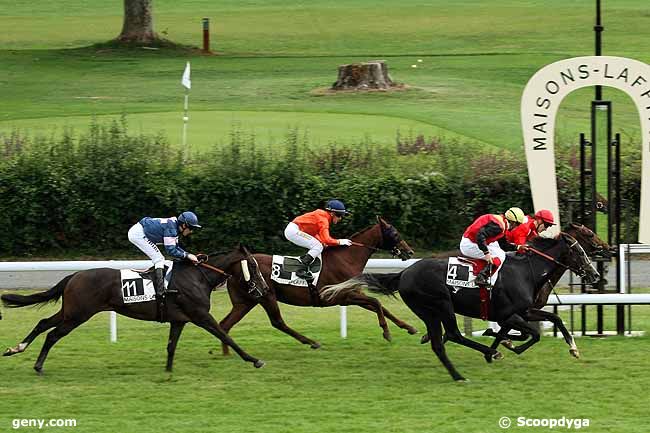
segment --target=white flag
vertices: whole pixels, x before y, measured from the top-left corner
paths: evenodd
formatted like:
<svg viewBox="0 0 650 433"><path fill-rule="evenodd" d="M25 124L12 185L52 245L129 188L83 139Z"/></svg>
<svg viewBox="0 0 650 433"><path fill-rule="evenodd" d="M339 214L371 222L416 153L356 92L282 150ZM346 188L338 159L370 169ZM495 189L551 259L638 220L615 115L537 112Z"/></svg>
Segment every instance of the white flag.
<svg viewBox="0 0 650 433"><path fill-rule="evenodd" d="M189 90L191 88L190 71L190 62L188 61L185 69L183 74L181 84Z"/></svg>

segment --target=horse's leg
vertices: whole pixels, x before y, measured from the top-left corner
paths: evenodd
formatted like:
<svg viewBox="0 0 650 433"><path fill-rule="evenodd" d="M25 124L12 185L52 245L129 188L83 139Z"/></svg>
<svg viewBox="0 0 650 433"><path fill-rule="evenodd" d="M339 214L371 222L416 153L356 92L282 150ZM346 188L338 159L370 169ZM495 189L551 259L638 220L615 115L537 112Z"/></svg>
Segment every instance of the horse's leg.
<svg viewBox="0 0 650 433"><path fill-rule="evenodd" d="M431 337L431 347L453 378L455 381L467 381L455 368L447 356L442 339L442 329L440 320L432 320L431 326L427 326L428 333Z"/></svg>
<svg viewBox="0 0 650 433"><path fill-rule="evenodd" d="M86 321L87 319L81 320L77 319L77 320L66 319L61 323L56 326L53 330L48 333L40 353L34 366L34 370L40 375L42 374L43 365L52 346L62 338L68 334L74 329Z"/></svg>
<svg viewBox="0 0 650 433"><path fill-rule="evenodd" d="M406 297L405 301L411 310L425 323L427 330L427 335L431 336L430 340L432 349L454 380L459 381L464 381L466 380L455 368L447 356L442 341L442 332L439 319L435 317L431 310L423 306L416 303L409 303Z"/></svg>
<svg viewBox="0 0 650 433"><path fill-rule="evenodd" d="M227 344L235 350L243 360L250 362L257 368L263 367L265 365L264 361L258 359L253 357L240 348L228 334L220 327L218 322L206 310L198 313L192 318L192 322L198 326L204 329L221 340L222 342Z"/></svg>
<svg viewBox="0 0 650 433"><path fill-rule="evenodd" d="M222 320L219 324L224 331L224 332L228 333L232 327L240 321L251 309L258 304L252 303L250 304L233 304L231 310ZM224 356L229 355L229 350L228 345L222 342L222 353Z"/></svg>
<svg viewBox="0 0 650 433"><path fill-rule="evenodd" d="M404 329L410 334L415 334L418 332L416 328L412 326L398 318L382 305L382 311L386 318L387 318L397 325L399 328Z"/></svg>
<svg viewBox="0 0 650 433"><path fill-rule="evenodd" d="M569 332L561 318L557 315L553 313L542 310L530 308L527 312L525 319L529 321L544 321L544 320L552 322L561 332L566 342L570 347L569 351L572 356L579 358L580 356L577 346L573 337Z"/></svg>
<svg viewBox="0 0 650 433"><path fill-rule="evenodd" d="M360 292L347 292L341 301L341 305L357 305L363 308L376 313L379 321L379 325L383 330L383 338L390 342L392 339L383 311L382 305L376 298L372 298Z"/></svg>
<svg viewBox="0 0 650 433"><path fill-rule="evenodd" d="M40 320L33 330L19 344L12 348L8 348L3 354L3 356L10 356L19 353L24 352L37 336L51 328L56 326L62 322L62 312L61 310L48 318Z"/></svg>
<svg viewBox="0 0 650 433"><path fill-rule="evenodd" d="M514 314L504 322L506 325L525 334L530 335L530 339L522 345L514 347L512 351L518 354L522 353L533 345L540 341L540 336L539 332L518 314Z"/></svg>
<svg viewBox="0 0 650 433"><path fill-rule="evenodd" d="M303 344L309 344L312 349L317 349L321 347L319 343L299 333L291 328L285 323L278 305L275 299L270 300L265 297L260 303L266 312L273 327L291 336L299 341Z"/></svg>
<svg viewBox="0 0 650 433"><path fill-rule="evenodd" d="M460 331L457 324L455 315L450 301L445 300L435 307L438 310L440 319L444 327L447 339L454 342L478 351L484 354L484 356L489 356L495 359L502 359L502 354L493 348L487 346L469 339L463 336Z"/></svg>
<svg viewBox="0 0 650 433"><path fill-rule="evenodd" d="M166 371L171 372L172 370L174 357L177 344L183 329L186 323L184 322L170 322L170 330L168 343L167 348L167 358Z"/></svg>

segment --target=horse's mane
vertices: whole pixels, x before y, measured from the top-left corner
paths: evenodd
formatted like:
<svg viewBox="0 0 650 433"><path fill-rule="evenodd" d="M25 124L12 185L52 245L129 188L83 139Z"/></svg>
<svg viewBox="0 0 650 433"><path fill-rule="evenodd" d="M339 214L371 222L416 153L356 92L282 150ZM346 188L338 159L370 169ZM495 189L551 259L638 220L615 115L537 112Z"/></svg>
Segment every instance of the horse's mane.
<svg viewBox="0 0 650 433"><path fill-rule="evenodd" d="M541 250L545 250L550 248L557 244L558 240L558 239L554 238L550 238L538 236L534 238L528 243L532 246L536 248Z"/></svg>
<svg viewBox="0 0 650 433"><path fill-rule="evenodd" d="M374 224L367 227L349 236L352 238L359 236L369 230L375 227L378 224Z"/></svg>

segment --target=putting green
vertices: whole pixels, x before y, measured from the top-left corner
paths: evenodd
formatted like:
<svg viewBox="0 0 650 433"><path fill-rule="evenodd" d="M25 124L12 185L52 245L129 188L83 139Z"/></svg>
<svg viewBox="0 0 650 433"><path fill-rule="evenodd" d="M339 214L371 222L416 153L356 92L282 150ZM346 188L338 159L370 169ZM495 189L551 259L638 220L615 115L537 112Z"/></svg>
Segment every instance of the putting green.
<svg viewBox="0 0 650 433"><path fill-rule="evenodd" d="M187 136L192 149L204 150L216 145L222 145L229 142L232 131L239 131L246 137L255 136L257 143L261 145L282 143L290 130L297 128L301 136L307 134L310 145L322 146L332 142L340 144L355 144L367 139L382 145L394 145L398 131L402 136L423 134L427 137L441 137L468 140L468 138L450 131L423 122L395 117L371 115L264 111L259 112L247 111L200 111L190 113ZM15 120L0 122L0 134L16 130L28 135L59 135L67 128L71 128L76 136L88 130L92 116L73 116ZM164 133L172 144L180 144L182 137L182 111L174 112L142 113L127 115L128 132L149 134ZM120 115L104 115L96 117L100 124L108 123L115 119L120 119Z"/></svg>

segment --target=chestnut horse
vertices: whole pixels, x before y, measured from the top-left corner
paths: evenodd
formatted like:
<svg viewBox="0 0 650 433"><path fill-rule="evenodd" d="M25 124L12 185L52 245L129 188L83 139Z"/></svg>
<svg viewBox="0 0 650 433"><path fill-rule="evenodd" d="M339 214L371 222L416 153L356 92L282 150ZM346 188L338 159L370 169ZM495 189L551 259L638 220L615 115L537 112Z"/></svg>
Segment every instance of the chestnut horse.
<svg viewBox="0 0 650 433"><path fill-rule="evenodd" d="M50 328L54 328L47 336L34 367L38 374L42 374L43 365L50 349L59 340L100 311L114 311L125 316L141 320L155 321L160 319L156 300L138 303L124 303L122 292L120 270L105 268L97 268L78 272L66 277L49 290L29 295L5 294L0 297L6 306L15 308L63 300L61 309L49 318L42 319L25 339L16 346L5 351L4 356L9 356L24 352L36 337ZM219 325L209 312L211 291L229 279L263 294L268 288L260 273L256 260L245 247L240 246L231 252L219 254L212 258L205 257L205 262L196 265L186 261L175 262L171 284L178 290L178 294L167 296L164 320L170 322L170 331L168 345L167 371L171 371L177 342L186 323L191 322L204 329L230 346L246 361L253 363L256 368L262 367L264 362L248 354L235 343Z"/></svg>
<svg viewBox="0 0 650 433"><path fill-rule="evenodd" d="M264 296L258 297L251 295L248 290L237 281L228 281L228 291L232 304L232 309L219 324L226 333L259 303L264 308L271 322L272 326L290 335L302 343L316 349L320 347L319 343L297 332L288 326L283 319L277 301L296 306L323 307L342 305L357 305L376 314L385 339L391 341L390 331L386 322L386 317L410 334L415 334L418 330L396 317L383 306L378 299L366 295L361 290L349 292L326 300L312 296L308 288L281 284L271 280L272 256L264 254L255 254L260 270L270 289ZM361 273L370 257L375 251L382 250L389 251L403 260L409 259L414 252L401 237L398 231L381 217L377 217L377 223L351 236L354 245L347 247L327 247L321 256L323 265L316 288L320 295L325 286L340 283ZM222 344L223 353L228 355L228 347Z"/></svg>

